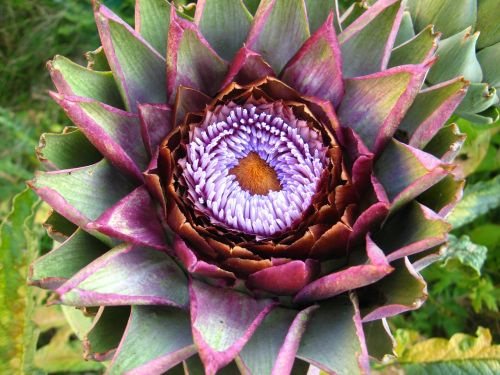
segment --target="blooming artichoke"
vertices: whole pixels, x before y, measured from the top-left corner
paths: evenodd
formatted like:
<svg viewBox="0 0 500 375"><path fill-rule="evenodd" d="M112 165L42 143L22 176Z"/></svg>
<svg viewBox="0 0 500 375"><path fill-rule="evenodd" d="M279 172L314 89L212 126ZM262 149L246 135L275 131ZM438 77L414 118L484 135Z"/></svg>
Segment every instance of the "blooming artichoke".
<svg viewBox="0 0 500 375"><path fill-rule="evenodd" d="M426 298L426 285L418 271L434 260L436 249L446 240L450 225L443 219L461 196L463 183L454 176L452 162L464 139L455 125L444 125L466 93L468 82L459 76L423 89L423 83L435 60L438 37L429 27L398 48L393 48L403 14L401 0L380 0L347 26L332 2L309 0L261 0L253 15L242 0L200 0L191 19L192 7L176 7L163 0L136 0L135 30L104 6L94 3L95 18L103 47L87 54L89 65L85 68L57 55L47 66L58 91L50 93L76 125L58 134L43 134L36 153L49 171L38 173L30 185L54 210L45 224L50 235L60 244L31 265L30 283L54 291L53 302L78 307L96 318L84 341L86 359L110 360L107 374L159 374L182 367L189 373L287 374L310 365L332 374L369 373L369 357L380 358L391 351L392 341L384 318L420 307Z"/></svg>

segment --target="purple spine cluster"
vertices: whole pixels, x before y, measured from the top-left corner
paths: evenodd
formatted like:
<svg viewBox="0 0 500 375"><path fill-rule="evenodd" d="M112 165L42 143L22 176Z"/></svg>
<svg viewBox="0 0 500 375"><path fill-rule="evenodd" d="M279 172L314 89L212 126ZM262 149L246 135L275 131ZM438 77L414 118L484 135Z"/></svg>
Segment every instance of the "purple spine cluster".
<svg viewBox="0 0 500 375"><path fill-rule="evenodd" d="M198 210L209 216L213 223L221 224L225 227L258 236L266 237L291 228L300 218L303 211L308 208L316 191L318 182L326 163L326 147L318 140L319 134L304 122L293 119L287 122L280 116L269 113L269 107L263 108L249 104L224 108L219 116L209 123L191 131L190 142L187 146L187 157L180 163L184 164L183 174L188 186L188 194ZM257 153L276 173L281 185L281 191L270 191L264 195L253 194L241 187L235 176L228 172L236 165L251 152Z"/></svg>

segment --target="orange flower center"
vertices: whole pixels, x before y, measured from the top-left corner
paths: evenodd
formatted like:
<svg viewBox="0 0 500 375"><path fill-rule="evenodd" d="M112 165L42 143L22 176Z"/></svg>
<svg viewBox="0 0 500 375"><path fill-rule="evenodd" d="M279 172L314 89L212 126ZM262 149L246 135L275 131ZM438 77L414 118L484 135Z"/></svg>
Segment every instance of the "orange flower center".
<svg viewBox="0 0 500 375"><path fill-rule="evenodd" d="M266 195L270 191L281 191L281 186L276 171L263 160L257 153L252 151L245 157L239 160L239 164L231 169L229 173L236 176L238 182L242 189L246 190L253 195Z"/></svg>

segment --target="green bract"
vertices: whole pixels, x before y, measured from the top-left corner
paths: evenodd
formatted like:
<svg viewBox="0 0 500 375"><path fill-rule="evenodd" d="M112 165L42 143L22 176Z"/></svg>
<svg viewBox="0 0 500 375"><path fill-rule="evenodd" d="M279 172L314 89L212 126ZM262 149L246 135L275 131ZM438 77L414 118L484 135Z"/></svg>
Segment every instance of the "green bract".
<svg viewBox="0 0 500 375"><path fill-rule="evenodd" d="M456 110L457 114L474 123L481 124L490 124L499 120L497 105L499 100L497 92L500 76L498 61L500 54L500 29L497 17L498 9L498 2L494 0L409 0L407 4L408 10L407 18L408 28L415 32L419 32L432 23L436 31L442 33L442 39L439 45L437 53L440 57L438 61L431 70L427 79L429 83L436 84L447 80L456 75L461 75L472 83L464 102Z"/></svg>

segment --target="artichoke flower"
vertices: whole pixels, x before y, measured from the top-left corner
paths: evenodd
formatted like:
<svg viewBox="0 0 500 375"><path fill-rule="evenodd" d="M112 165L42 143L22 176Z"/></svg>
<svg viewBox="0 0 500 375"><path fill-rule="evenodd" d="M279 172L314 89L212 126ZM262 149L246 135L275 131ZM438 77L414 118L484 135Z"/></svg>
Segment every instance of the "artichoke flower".
<svg viewBox="0 0 500 375"><path fill-rule="evenodd" d="M454 177L452 162L465 138L454 125L444 125L466 94L468 82L459 76L426 88L422 85L435 60L438 35L426 29L409 41L410 48L393 48L404 12L400 0L380 0L347 26L331 2L295 0L262 0L255 9L240 0L199 0L192 19L192 7L176 7L163 0L136 0L135 30L99 2L94 4L95 18L103 47L87 54L87 68L57 56L47 64L57 91L51 93L75 125L58 134L43 134L36 154L49 171L39 172L29 186L54 209L44 226L59 244L32 264L29 282L54 292L52 302L77 307L95 318L84 340L85 358L109 362L107 374L157 374L184 369L188 373L287 374L312 367L336 374L369 373L369 358L379 359L391 352L392 340L385 318L420 307L426 298L426 284L418 271L436 259L436 251L446 240L450 226L444 219L460 198L464 182Z"/></svg>

